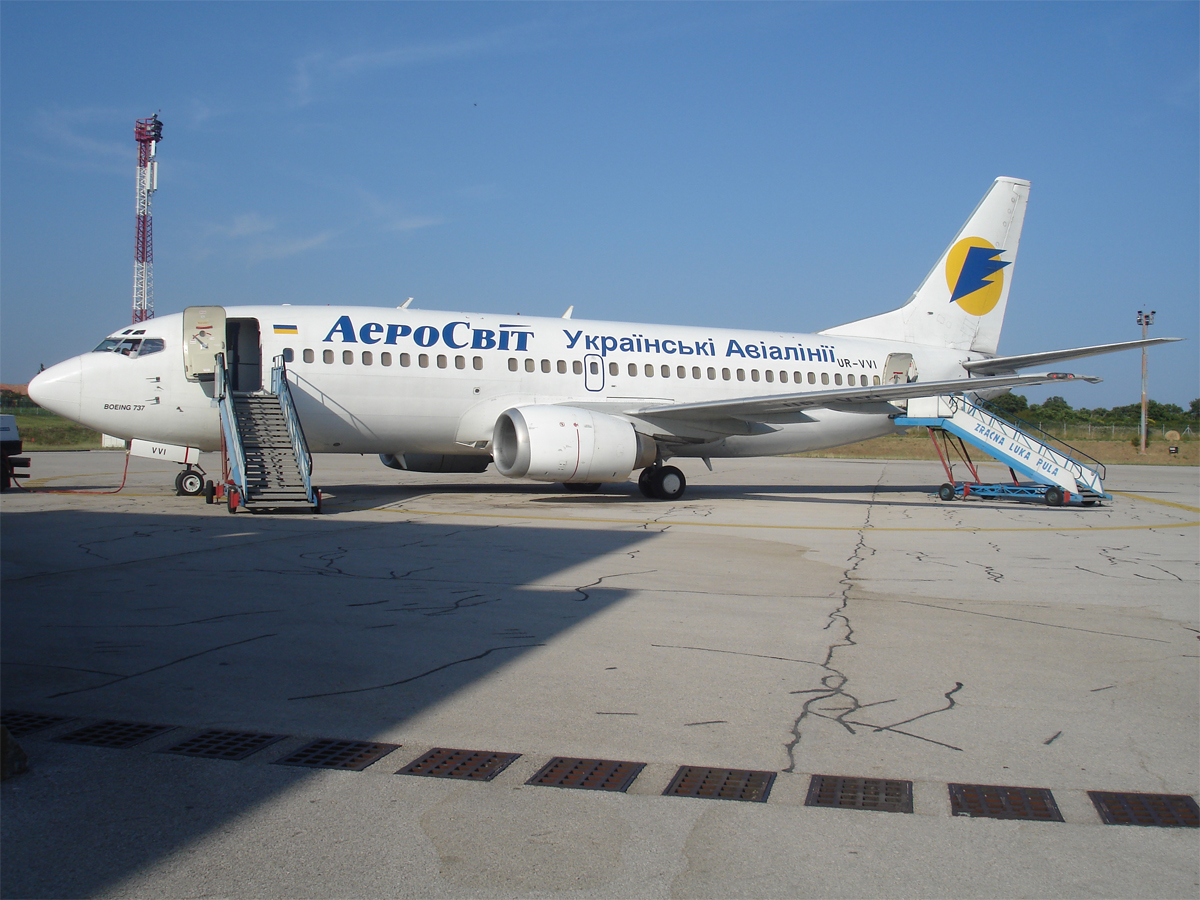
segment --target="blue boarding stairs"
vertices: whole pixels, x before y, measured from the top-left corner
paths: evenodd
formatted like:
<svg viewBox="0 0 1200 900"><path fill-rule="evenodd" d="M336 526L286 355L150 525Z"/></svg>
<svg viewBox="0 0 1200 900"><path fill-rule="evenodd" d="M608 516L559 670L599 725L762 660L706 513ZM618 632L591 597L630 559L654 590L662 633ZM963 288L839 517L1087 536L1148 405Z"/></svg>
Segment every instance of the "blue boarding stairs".
<svg viewBox="0 0 1200 900"><path fill-rule="evenodd" d="M911 399L906 414L894 418L895 424L903 427L922 426L927 428L949 480L938 489L942 500L964 499L974 497L1044 502L1052 507L1070 504L1093 506L1112 497L1104 491L1105 466L1086 454L1061 442L1027 422L1008 420L1000 409L970 394L963 393ZM983 483L970 456L966 444L971 444L1009 467L1012 483ZM971 480L955 480L949 454L954 450L970 472Z"/></svg>

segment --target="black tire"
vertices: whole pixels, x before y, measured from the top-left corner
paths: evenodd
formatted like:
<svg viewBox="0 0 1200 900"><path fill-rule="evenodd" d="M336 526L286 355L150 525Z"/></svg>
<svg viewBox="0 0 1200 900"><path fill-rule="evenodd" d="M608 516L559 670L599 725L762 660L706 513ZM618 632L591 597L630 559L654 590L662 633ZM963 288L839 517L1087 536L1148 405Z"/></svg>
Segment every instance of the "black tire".
<svg viewBox="0 0 1200 900"><path fill-rule="evenodd" d="M654 478L654 487L656 497L661 500L674 501L680 499L686 490L686 480L681 470L673 466L666 466L656 471Z"/></svg>
<svg viewBox="0 0 1200 900"><path fill-rule="evenodd" d="M956 489L954 484L950 483L943 483L938 490L938 495L941 500L946 501L953 501L956 497Z"/></svg>
<svg viewBox="0 0 1200 900"><path fill-rule="evenodd" d="M1093 507L1097 504L1097 500L1086 500L1081 502L1082 507Z"/></svg>
<svg viewBox="0 0 1200 900"><path fill-rule="evenodd" d="M204 491L205 500L206 504L213 504L215 501L215 486L212 480L207 480L205 484Z"/></svg>
<svg viewBox="0 0 1200 900"><path fill-rule="evenodd" d="M317 488L314 492L316 497L316 503L312 507L313 514L321 514L321 503L322 499L320 490Z"/></svg>
<svg viewBox="0 0 1200 900"><path fill-rule="evenodd" d="M577 493L593 493L601 489L602 483L584 482L586 483L564 483L564 487L568 492Z"/></svg>
<svg viewBox="0 0 1200 900"><path fill-rule="evenodd" d="M227 509L230 514L235 514L239 506L240 497L239 497L236 489L227 485L225 492Z"/></svg>
<svg viewBox="0 0 1200 900"><path fill-rule="evenodd" d="M177 494L181 496L198 496L204 491L204 479L200 473L191 469L185 469L176 477L176 486Z"/></svg>
<svg viewBox="0 0 1200 900"><path fill-rule="evenodd" d="M1046 490L1044 497L1046 505L1053 507L1061 507L1064 502L1064 495L1062 489L1055 487L1051 487Z"/></svg>
<svg viewBox="0 0 1200 900"><path fill-rule="evenodd" d="M643 496L648 499L657 499L653 485L654 481L654 471L653 467L646 467L641 472L638 479L638 487Z"/></svg>

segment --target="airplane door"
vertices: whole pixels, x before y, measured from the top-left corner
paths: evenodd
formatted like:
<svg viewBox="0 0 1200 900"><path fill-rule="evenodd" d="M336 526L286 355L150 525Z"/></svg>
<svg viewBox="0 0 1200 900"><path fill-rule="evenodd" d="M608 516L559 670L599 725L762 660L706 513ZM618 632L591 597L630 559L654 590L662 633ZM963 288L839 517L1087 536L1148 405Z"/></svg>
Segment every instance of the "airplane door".
<svg viewBox="0 0 1200 900"><path fill-rule="evenodd" d="M603 358L597 354L587 354L584 358L584 366L585 388L589 391L597 392L603 390L605 382L604 365Z"/></svg>
<svg viewBox="0 0 1200 900"><path fill-rule="evenodd" d="M190 381L210 381L214 379L216 367L216 355L225 351L226 323L225 309L218 306L186 307L183 313L183 358L186 378Z"/></svg>
<svg viewBox="0 0 1200 900"><path fill-rule="evenodd" d="M226 329L226 344L228 348L228 367L231 389L238 392L254 392L262 389L262 359L260 325L258 320L253 318L232 318L227 320Z"/></svg>
<svg viewBox="0 0 1200 900"><path fill-rule="evenodd" d="M911 353L891 353L887 358L884 369L884 384L904 384L917 380L917 371Z"/></svg>

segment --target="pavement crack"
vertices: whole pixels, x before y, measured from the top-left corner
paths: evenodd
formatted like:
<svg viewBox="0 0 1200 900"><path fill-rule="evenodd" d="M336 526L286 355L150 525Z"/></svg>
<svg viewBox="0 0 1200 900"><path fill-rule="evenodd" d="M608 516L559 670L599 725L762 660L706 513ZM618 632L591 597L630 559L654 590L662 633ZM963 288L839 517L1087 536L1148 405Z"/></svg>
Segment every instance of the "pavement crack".
<svg viewBox="0 0 1200 900"><path fill-rule="evenodd" d="M590 599L590 595L587 590L589 588L596 588L603 582L608 579L613 578L641 575L654 574L658 570L647 570L636 572L616 573L602 576L596 580L588 584L573 588L574 591L582 596L575 598L574 602L585 602Z"/></svg>

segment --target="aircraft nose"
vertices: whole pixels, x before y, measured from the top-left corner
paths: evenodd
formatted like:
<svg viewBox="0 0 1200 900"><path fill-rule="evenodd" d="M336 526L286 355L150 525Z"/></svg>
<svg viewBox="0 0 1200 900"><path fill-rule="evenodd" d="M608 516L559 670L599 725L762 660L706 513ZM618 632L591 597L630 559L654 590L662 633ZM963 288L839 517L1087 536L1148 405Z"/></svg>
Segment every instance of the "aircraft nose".
<svg viewBox="0 0 1200 900"><path fill-rule="evenodd" d="M81 377L82 363L78 356L51 367L38 374L28 385L29 396L40 406L74 421L78 421L81 408Z"/></svg>

